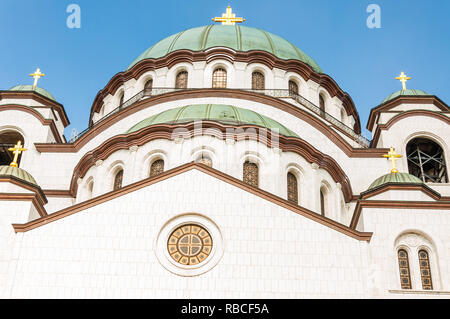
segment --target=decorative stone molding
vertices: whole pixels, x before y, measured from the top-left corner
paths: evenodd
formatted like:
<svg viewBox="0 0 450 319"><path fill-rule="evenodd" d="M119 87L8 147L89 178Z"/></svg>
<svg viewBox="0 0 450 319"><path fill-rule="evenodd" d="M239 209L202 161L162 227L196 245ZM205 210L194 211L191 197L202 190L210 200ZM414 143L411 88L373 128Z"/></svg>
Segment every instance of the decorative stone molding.
<svg viewBox="0 0 450 319"><path fill-rule="evenodd" d="M226 139L226 144L229 145L234 145L235 144L235 140L233 139Z"/></svg>
<svg viewBox="0 0 450 319"><path fill-rule="evenodd" d="M134 145L130 147L129 150L131 152L135 152L140 148L136 145Z"/></svg>
<svg viewBox="0 0 450 319"><path fill-rule="evenodd" d="M272 148L272 151L276 154L281 154L282 152L283 151L279 148L277 147L273 147L275 148Z"/></svg>
<svg viewBox="0 0 450 319"><path fill-rule="evenodd" d="M103 160L99 160L95 162L95 166L98 167L99 167L103 164Z"/></svg>
<svg viewBox="0 0 450 319"><path fill-rule="evenodd" d="M175 143L178 144L182 144L184 142L184 138L182 137L178 137L174 139Z"/></svg>

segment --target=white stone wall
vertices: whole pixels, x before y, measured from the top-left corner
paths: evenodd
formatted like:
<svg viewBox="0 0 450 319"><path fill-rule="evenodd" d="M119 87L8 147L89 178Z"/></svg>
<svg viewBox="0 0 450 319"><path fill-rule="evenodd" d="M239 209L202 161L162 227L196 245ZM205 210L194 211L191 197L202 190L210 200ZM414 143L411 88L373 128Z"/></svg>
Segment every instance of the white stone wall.
<svg viewBox="0 0 450 319"><path fill-rule="evenodd" d="M368 256L369 272L369 288L371 296L386 298L450 298L450 219L447 210L429 209L418 209L364 208L362 212L365 231L373 232ZM408 247L412 286L412 291L401 291L397 253L400 246L398 238L411 232L419 238L415 240L407 240L406 244ZM433 288L436 292L443 291L444 293L429 292L425 295L422 290L418 263L417 252L422 246L430 249L430 260ZM428 240L420 240L421 237Z"/></svg>
<svg viewBox="0 0 450 319"><path fill-rule="evenodd" d="M367 298L365 278L367 243L356 240L334 230L196 170L192 170L22 234L17 234L15 242L19 251L14 272L10 273L4 297L9 298L346 298ZM155 254L155 242L159 232L166 222L177 215L194 212L202 215L216 223L222 235L224 248L223 255L215 267L200 276L184 277L171 273L162 266Z"/></svg>

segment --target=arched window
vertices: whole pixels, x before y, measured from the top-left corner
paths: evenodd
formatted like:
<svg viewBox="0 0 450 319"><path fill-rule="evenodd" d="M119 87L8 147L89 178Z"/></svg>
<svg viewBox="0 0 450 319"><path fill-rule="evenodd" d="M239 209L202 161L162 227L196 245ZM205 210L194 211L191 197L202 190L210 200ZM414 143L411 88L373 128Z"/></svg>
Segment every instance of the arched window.
<svg viewBox="0 0 450 319"><path fill-rule="evenodd" d="M298 204L298 184L296 176L292 173L290 171L287 175L287 183L288 197L288 201L289 201L295 204Z"/></svg>
<svg viewBox="0 0 450 319"><path fill-rule="evenodd" d="M212 83L212 87L215 88L226 88L227 84L227 74L226 70L222 68L218 68L213 72Z"/></svg>
<svg viewBox="0 0 450 319"><path fill-rule="evenodd" d="M212 167L212 161L210 157L206 155L202 154L199 158L197 158L196 162L199 163L206 165L210 167Z"/></svg>
<svg viewBox="0 0 450 319"><path fill-rule="evenodd" d="M88 184L88 188L87 199L91 199L93 196L93 192L94 182L92 181Z"/></svg>
<svg viewBox="0 0 450 319"><path fill-rule="evenodd" d="M341 108L340 115L341 119L341 123L342 121L344 124L346 117L346 112L344 108Z"/></svg>
<svg viewBox="0 0 450 319"><path fill-rule="evenodd" d="M436 143L426 138L415 138L407 144L406 148L408 167L409 173L419 178L425 183L429 182L434 183L448 183L448 177L447 173L444 153L441 147Z"/></svg>
<svg viewBox="0 0 450 319"><path fill-rule="evenodd" d="M401 249L399 250L398 251L398 259L399 269L400 275L401 289L412 289L410 272L408 254L406 250L402 249Z"/></svg>
<svg viewBox="0 0 450 319"><path fill-rule="evenodd" d="M325 116L325 100L322 94L320 94L319 97L319 107L321 112L319 113L323 116Z"/></svg>
<svg viewBox="0 0 450 319"><path fill-rule="evenodd" d="M124 101L124 92L122 92L119 100L119 107L123 105Z"/></svg>
<svg viewBox="0 0 450 319"><path fill-rule="evenodd" d="M164 161L161 159L157 159L159 160L155 160L151 165L150 170L150 177L152 177L156 176L160 174L164 171Z"/></svg>
<svg viewBox="0 0 450 319"><path fill-rule="evenodd" d="M258 166L254 163L248 162L248 161L243 164L243 182L255 187L258 187Z"/></svg>
<svg viewBox="0 0 450 319"><path fill-rule="evenodd" d="M7 149L13 148L19 140L23 146L25 144L23 136L19 133L15 131L7 131L9 132L4 132L0 134L0 165L10 165L14 158L14 154ZM18 161L19 167L22 155L19 155Z"/></svg>
<svg viewBox="0 0 450 319"><path fill-rule="evenodd" d="M183 89L187 88L188 78L188 72L186 71L182 71L177 74L176 79L175 87L179 89Z"/></svg>
<svg viewBox="0 0 450 319"><path fill-rule="evenodd" d="M113 189L114 191L119 189L122 188L123 175L123 171L121 168L116 174L114 180L114 184Z"/></svg>
<svg viewBox="0 0 450 319"><path fill-rule="evenodd" d="M430 238L423 234L416 232L407 232L397 237L394 245L397 251L400 270L401 288L404 289L420 289L421 286L423 290L443 289L440 286L436 247L433 243Z"/></svg>
<svg viewBox="0 0 450 319"><path fill-rule="evenodd" d="M325 199L325 195L324 193L325 191L322 187L320 190L320 211L322 216L325 216L326 206Z"/></svg>
<svg viewBox="0 0 450 319"><path fill-rule="evenodd" d="M265 88L265 78L263 73L259 72L253 72L252 75L252 89L257 90L264 90Z"/></svg>
<svg viewBox="0 0 450 319"><path fill-rule="evenodd" d="M153 86L153 79L150 79L146 81L144 85L144 89L147 90L151 90Z"/></svg>
<svg viewBox="0 0 450 319"><path fill-rule="evenodd" d="M433 289L432 282L430 266L429 258L428 254L426 250L423 249L418 252L419 258L420 271L421 275L422 287L425 290L431 290Z"/></svg>
<svg viewBox="0 0 450 319"><path fill-rule="evenodd" d="M294 81L290 80L289 83L289 95L298 95L299 93L299 89L297 83Z"/></svg>

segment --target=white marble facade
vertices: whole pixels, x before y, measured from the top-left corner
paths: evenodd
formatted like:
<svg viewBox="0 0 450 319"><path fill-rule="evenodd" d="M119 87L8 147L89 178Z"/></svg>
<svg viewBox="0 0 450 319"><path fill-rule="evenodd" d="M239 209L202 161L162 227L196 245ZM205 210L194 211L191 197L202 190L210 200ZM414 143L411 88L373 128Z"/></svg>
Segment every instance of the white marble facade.
<svg viewBox="0 0 450 319"><path fill-rule="evenodd" d="M326 187L326 217L331 223L320 222L214 176L195 168L95 204L69 215L24 232L15 232L11 224L23 224L40 219L32 202L0 200L0 297L7 298L422 298L450 298L450 217L448 208L383 208L363 207L356 232L373 233L369 241L353 237L335 228L349 229L359 194L366 191L374 180L389 172L390 165L384 158L350 156L327 134L308 121L265 103L242 98L207 96L162 102L129 114L89 140L75 152L39 152L34 143L55 143L53 132L36 117L19 109L7 109L9 105L24 105L38 111L44 119L54 121L59 135L65 129L59 118L38 100L17 98L0 100L0 133L14 131L22 134L28 149L22 157L20 167L32 175L42 190L69 190L76 166L84 156L115 136L122 134L141 120L169 109L194 104L225 104L248 109L274 119L294 132L318 151L333 158L348 178L354 199L345 200L341 185L334 180L329 171L294 152L281 150L256 141L233 141L207 136L198 136L188 139L155 139L144 144L114 151L106 158L95 162L76 183L76 196L47 196L46 212L51 216L75 205L82 205L112 191L115 175L119 169L123 170L123 188L149 178L151 162L163 159L165 172L207 155L212 161L212 168L242 181L243 163L248 160L257 163L259 171L259 189L287 200L286 174L292 172L298 179L298 205L320 215L320 188ZM313 80L306 81L298 74L260 64L250 64L219 59L209 62L179 63L173 66L149 71L124 83L115 93L104 98L101 110L93 116L94 123L118 106L122 93L125 101L142 91L147 80L153 79L153 87L174 88L176 74L183 69L189 72L188 88L211 88L212 73L218 66L227 70L227 89L251 88L251 73L257 71L264 73L266 88L287 89L289 80L297 81L300 94L318 106L321 93L327 112L351 128L357 119L342 113L342 102ZM163 247L168 235L164 228L195 221L211 230L215 248L208 260L197 267L183 267L167 260ZM416 137L426 137L438 143L444 151L446 163L450 163L450 126L444 120L418 113L400 120L381 132L376 148L394 147L399 154L405 154L407 142ZM401 104L388 112L381 112L373 129L387 122L398 113L419 110L427 110L448 116L429 101L422 104ZM380 200L436 202L436 198L411 190L390 190L371 199ZM409 250L412 290L401 289L397 256L399 246ZM429 251L433 290L422 290L417 255L419 247ZM450 197L450 184L429 183L429 187L444 197ZM0 182L0 193L27 193L21 187ZM326 122L353 149L362 147ZM400 172L408 172L406 156L397 161ZM287 102L308 112L306 107L286 97Z"/></svg>

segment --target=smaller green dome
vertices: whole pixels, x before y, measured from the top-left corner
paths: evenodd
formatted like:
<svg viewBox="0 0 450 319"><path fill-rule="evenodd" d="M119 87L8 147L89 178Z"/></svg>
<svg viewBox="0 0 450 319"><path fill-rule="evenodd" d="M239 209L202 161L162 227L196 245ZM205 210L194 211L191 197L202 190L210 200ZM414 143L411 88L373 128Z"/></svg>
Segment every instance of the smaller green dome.
<svg viewBox="0 0 450 319"><path fill-rule="evenodd" d="M269 129L278 130L279 134L290 137L298 137L298 135L278 122L270 118L250 110L229 105L215 104L195 104L167 110L152 116L138 123L129 129L126 133L131 133L152 125L166 123L170 124L185 123L201 120L205 120L214 121L226 124L236 125L238 126L247 124L259 126Z"/></svg>
<svg viewBox="0 0 450 319"><path fill-rule="evenodd" d="M17 167L9 166L3 165L5 166L0 166L0 177L3 176L11 176L24 181L33 185L38 186L38 185L34 178L26 171L22 169Z"/></svg>
<svg viewBox="0 0 450 319"><path fill-rule="evenodd" d="M385 175L378 178L369 186L368 190L371 190L386 184L423 184L423 182L418 178L417 177L407 173L391 173Z"/></svg>
<svg viewBox="0 0 450 319"><path fill-rule="evenodd" d="M401 90L393 93L383 100L382 104L389 101L394 99L399 96L427 96L431 95L422 90L411 89L407 89L405 90Z"/></svg>
<svg viewBox="0 0 450 319"><path fill-rule="evenodd" d="M53 95L46 90L42 88L36 86L36 87L31 86L33 85L17 85L8 90L11 91L34 91L54 101L56 101L56 100Z"/></svg>

